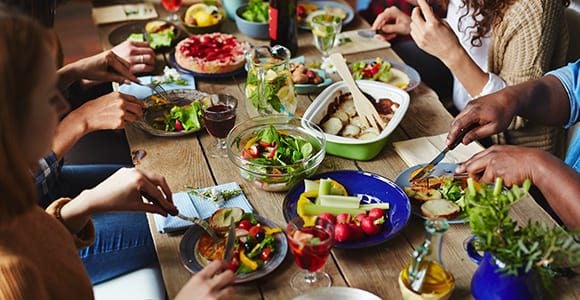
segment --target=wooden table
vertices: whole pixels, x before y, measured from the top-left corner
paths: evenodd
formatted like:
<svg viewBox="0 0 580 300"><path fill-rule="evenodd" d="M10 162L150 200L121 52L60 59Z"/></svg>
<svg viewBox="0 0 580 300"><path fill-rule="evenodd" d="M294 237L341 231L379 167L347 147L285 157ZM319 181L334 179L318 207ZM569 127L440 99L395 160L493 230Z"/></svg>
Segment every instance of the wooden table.
<svg viewBox="0 0 580 300"><path fill-rule="evenodd" d="M213 146L214 139L205 132L182 138L162 138L151 136L129 125L126 132L132 150L143 149L148 153L137 168L154 171L165 176L174 192L184 190L185 186L203 187L235 181L239 183L256 211L281 225L285 224L282 211L282 202L285 194L265 192L246 182L228 159L218 159L207 156L205 150ZM395 238L379 246L361 250L334 249L324 268L330 275L334 286L349 286L366 290L386 299L400 299L400 294L397 279L399 272L409 261L412 250L424 240L423 226L421 221L412 216L406 229ZM411 104L404 119L389 139L395 141L446 133L452 118L440 103L436 94L422 83L411 95ZM442 253L444 264L455 276L457 286L452 298L470 298L470 280L477 266L470 261L463 248L463 243L470 235L468 225L452 225L446 234ZM154 240L168 296L172 299L191 276L179 260L178 249L182 234L161 234L156 231L153 218L149 215L150 227ZM290 299L298 294L289 286L290 277L298 270L289 252L286 259L278 269L265 278L250 283L237 285L236 290L240 298L259 299ZM374 159L367 162L356 161L327 156L317 172L346 169L368 171L393 179L403 170L408 167L395 152L390 144ZM197 79L198 90L210 93L228 93L238 98L241 102L246 101L243 91L245 78L211 81ZM513 209L514 218L521 220L534 219L549 223L555 222L533 201L527 198ZM298 55L304 55L308 61L320 58L320 54L313 44L311 33L300 31ZM558 293L565 298L580 298L580 291L574 289L580 282L577 275L574 279L558 279ZM378 56L393 60L400 60L391 48L348 56L349 60L372 58ZM224 26L224 31L235 34L255 45L264 44L264 41L253 40L239 34L234 24L228 20ZM109 49L108 33L118 25L99 26L99 32L104 49ZM297 115L302 115L316 95L299 96ZM369 27L362 19L357 18L345 30ZM239 122L248 118L244 105L240 105L237 114Z"/></svg>

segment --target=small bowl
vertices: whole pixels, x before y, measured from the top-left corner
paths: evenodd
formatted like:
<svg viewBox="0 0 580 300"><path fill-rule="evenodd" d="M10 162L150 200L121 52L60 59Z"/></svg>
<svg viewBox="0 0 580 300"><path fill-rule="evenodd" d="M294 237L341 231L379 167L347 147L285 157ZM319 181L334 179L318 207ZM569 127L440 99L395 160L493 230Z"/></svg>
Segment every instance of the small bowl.
<svg viewBox="0 0 580 300"><path fill-rule="evenodd" d="M237 125L231 130L227 137L226 142L228 150L228 156L233 163L240 169L241 175L244 179L255 184L259 188L267 191L276 192L287 191L305 178L309 177L315 173L325 156L325 151L326 139L321 129L314 124L299 118L294 118L283 115L273 115L253 118ZM274 126L278 131L283 131L292 136L299 136L313 145L314 149L313 154L304 160L301 160L293 164L284 166L278 165L273 166L256 163L243 158L241 153L246 143L255 136L255 132L270 126ZM276 170L277 174L272 174L272 170Z"/></svg>
<svg viewBox="0 0 580 300"><path fill-rule="evenodd" d="M226 19L225 12L222 7L218 7L220 13L222 17L221 18L218 23L208 26L202 26L204 27L190 25L185 22L185 17L186 11L184 11L181 15L181 22L186 30L191 34L202 34L215 32L219 32L223 23L224 23L225 19Z"/></svg>
<svg viewBox="0 0 580 300"><path fill-rule="evenodd" d="M358 80L357 83L362 90L377 99L389 98L394 102L399 104L399 108L395 112L393 117L384 130L375 138L367 140L362 140L334 135L324 133L327 141L327 153L337 156L361 161L370 160L380 153L387 142L387 138L395 129L402 120L408 108L410 99L408 93L391 85L374 81L362 80ZM318 125L327 113L329 106L339 94L348 92L348 88L342 80L331 85L320 94L307 109L303 117L304 120Z"/></svg>
<svg viewBox="0 0 580 300"><path fill-rule="evenodd" d="M247 0L226 0L222 2L228 18L232 20L235 20L236 11L239 6L246 5L249 1Z"/></svg>
<svg viewBox="0 0 580 300"><path fill-rule="evenodd" d="M269 26L268 22L264 23L251 22L244 19L241 15L246 9L248 5L243 5L236 10L235 21L239 31L245 35L256 39L265 40L269 39Z"/></svg>

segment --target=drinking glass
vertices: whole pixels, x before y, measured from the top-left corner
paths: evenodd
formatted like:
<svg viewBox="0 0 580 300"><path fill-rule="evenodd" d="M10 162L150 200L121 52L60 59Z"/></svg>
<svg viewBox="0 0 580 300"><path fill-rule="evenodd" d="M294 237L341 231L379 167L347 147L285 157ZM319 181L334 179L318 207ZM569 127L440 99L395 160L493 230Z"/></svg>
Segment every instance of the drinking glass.
<svg viewBox="0 0 580 300"><path fill-rule="evenodd" d="M286 234L288 242L296 263L301 270L292 276L290 284L295 290L303 292L315 288L331 286L332 282L330 277L327 273L320 271L324 265L334 244L334 225L327 220L320 218L316 219L314 226L310 226L305 224L301 217L297 217L289 222L286 229Z"/></svg>
<svg viewBox="0 0 580 300"><path fill-rule="evenodd" d="M179 21L179 17L177 14L177 10L178 12L182 3L182 0L162 0L161 2L163 7L167 10L170 14L167 18L168 21L177 22Z"/></svg>
<svg viewBox="0 0 580 300"><path fill-rule="evenodd" d="M231 95L221 94L211 96L211 105L203 109L203 116L204 124L208 133L217 139L216 146L208 153L213 157L227 157L226 144L225 138L234 125L236 117L235 112L238 100Z"/></svg>
<svg viewBox="0 0 580 300"><path fill-rule="evenodd" d="M323 59L325 59L329 56L328 52L334 45L337 33L340 33L342 26L342 20L339 15L335 15L327 12L323 12L325 13L314 15L310 22L310 26L311 26L315 44L318 50L322 52Z"/></svg>

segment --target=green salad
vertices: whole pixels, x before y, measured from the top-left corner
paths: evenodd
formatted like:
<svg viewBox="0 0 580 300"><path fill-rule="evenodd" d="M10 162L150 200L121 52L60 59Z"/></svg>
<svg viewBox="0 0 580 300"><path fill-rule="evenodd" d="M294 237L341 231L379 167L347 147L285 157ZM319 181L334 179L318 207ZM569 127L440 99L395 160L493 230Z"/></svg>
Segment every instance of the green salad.
<svg viewBox="0 0 580 300"><path fill-rule="evenodd" d="M372 80L378 80L384 82L389 82L393 76L391 70L391 63L384 61L380 58L376 58L374 62L359 61L352 64L353 76L355 80L365 79Z"/></svg>
<svg viewBox="0 0 580 300"><path fill-rule="evenodd" d="M167 30L162 32L156 33L148 33L148 40L149 44L152 49L158 49L164 47L170 47L173 40L175 36L173 30ZM128 40L141 42L145 42L145 36L141 33L132 33L128 38Z"/></svg>
<svg viewBox="0 0 580 300"><path fill-rule="evenodd" d="M170 132L189 131L201 128L202 106L201 101L193 101L190 105L180 106L175 106L167 113L163 116L155 119L151 124L153 128Z"/></svg>
<svg viewBox="0 0 580 300"><path fill-rule="evenodd" d="M250 22L263 23L267 23L269 14L268 15L269 6L269 2L260 0L250 0L250 1L246 9L242 14L242 17L246 20Z"/></svg>

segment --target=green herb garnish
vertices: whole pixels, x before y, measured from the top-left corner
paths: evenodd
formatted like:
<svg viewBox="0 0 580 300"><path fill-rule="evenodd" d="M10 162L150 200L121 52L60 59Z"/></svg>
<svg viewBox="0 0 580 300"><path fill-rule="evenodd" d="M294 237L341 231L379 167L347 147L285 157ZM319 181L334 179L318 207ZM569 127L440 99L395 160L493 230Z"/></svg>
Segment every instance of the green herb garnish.
<svg viewBox="0 0 580 300"><path fill-rule="evenodd" d="M269 3L261 0L250 0L246 9L242 14L242 17L246 20L251 22L262 23L268 23L268 17Z"/></svg>

